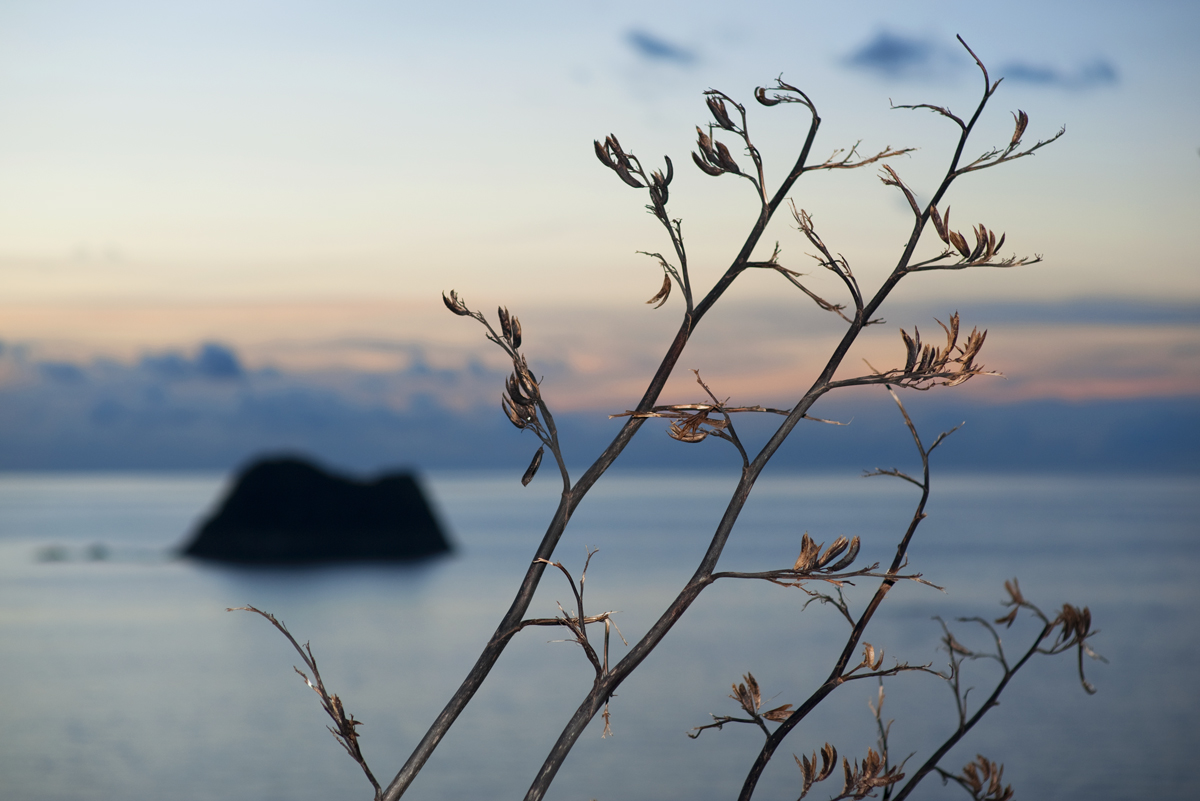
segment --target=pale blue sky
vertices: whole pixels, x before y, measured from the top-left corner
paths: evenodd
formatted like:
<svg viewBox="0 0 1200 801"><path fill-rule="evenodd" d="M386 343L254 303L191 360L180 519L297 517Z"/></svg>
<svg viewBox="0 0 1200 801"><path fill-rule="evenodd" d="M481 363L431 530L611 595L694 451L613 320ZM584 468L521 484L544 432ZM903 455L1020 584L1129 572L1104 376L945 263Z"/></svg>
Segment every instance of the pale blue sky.
<svg viewBox="0 0 1200 801"><path fill-rule="evenodd" d="M1200 272L1187 236L1200 206L1200 110L1193 84L1200 71L1198 7L1187 3L1094 3L1082 14L1077 3L925 4L749 3L737 11L718 3L604 4L523 3L239 2L3 2L0 6L0 282L6 302L358 297L427 298L450 286L488 299L549 300L569 290L596 302L641 302L655 289L654 269L633 252L664 247L643 202L594 161L590 139L612 131L647 160L669 152L681 169L671 210L683 218L699 276L716 275L754 208L745 187L707 178L687 164L694 125L706 121L700 93L712 85L744 98L779 73L810 91L825 119L818 154L863 138L865 147L915 145L923 149L896 166L919 190L931 184L951 131L931 114L887 110L888 99L970 107L980 83L952 37L961 32L996 74L1009 74L974 151L1006 140L1012 108L1031 112L1030 139L1068 127L1067 137L1037 158L974 177L950 201L963 216L1009 232L1009 246L1048 257L1036 273L960 276L922 290L951 296L1122 295L1200 298ZM907 223L897 197L867 172L799 186L796 197L865 276L881 274ZM754 107L753 125L770 167L789 163L805 121L799 112ZM786 258L804 262L798 235L779 225ZM870 66L889 54L900 55L891 78Z"/></svg>

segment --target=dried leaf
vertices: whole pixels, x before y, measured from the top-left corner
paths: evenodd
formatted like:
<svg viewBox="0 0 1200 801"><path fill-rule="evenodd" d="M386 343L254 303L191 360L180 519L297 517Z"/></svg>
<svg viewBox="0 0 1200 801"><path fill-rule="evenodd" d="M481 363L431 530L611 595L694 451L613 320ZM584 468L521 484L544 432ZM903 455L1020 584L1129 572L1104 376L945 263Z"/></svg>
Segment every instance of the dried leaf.
<svg viewBox="0 0 1200 801"><path fill-rule="evenodd" d="M765 88L761 87L757 87L754 93L756 100L761 104L765 106L773 106L778 104L782 101L780 99L768 97Z"/></svg>
<svg viewBox="0 0 1200 801"><path fill-rule="evenodd" d="M781 722L785 720L790 716L793 704L788 703L762 713L762 718L776 722Z"/></svg>
<svg viewBox="0 0 1200 801"><path fill-rule="evenodd" d="M1008 614L1002 617L995 619L995 624L1005 624L1006 627L1011 627L1017 617L1018 608L1013 608Z"/></svg>
<svg viewBox="0 0 1200 801"><path fill-rule="evenodd" d="M964 259L969 259L971 251L964 237L959 233L948 229L948 235L950 239L950 243L957 249Z"/></svg>
<svg viewBox="0 0 1200 801"><path fill-rule="evenodd" d="M1018 110L1018 112L1013 115L1015 123L1014 132L1010 143L1010 147L1016 147L1019 143L1026 129L1029 119L1028 114L1022 110Z"/></svg>
<svg viewBox="0 0 1200 801"><path fill-rule="evenodd" d="M672 438L685 443L697 443L702 441L708 436L707 432L702 431L697 428L685 426L680 426L678 422L672 422L671 426L667 433Z"/></svg>
<svg viewBox="0 0 1200 801"><path fill-rule="evenodd" d="M906 360L904 370L905 373L911 373L916 364L920 348L919 332L914 327L914 331L918 334L916 341L911 337L902 329L900 330L906 350Z"/></svg>
<svg viewBox="0 0 1200 801"><path fill-rule="evenodd" d="M844 551L850 542L843 536L838 536L835 540L824 552L820 557L818 561L818 567L823 568L833 559Z"/></svg>
<svg viewBox="0 0 1200 801"><path fill-rule="evenodd" d="M455 314L461 316L468 316L470 312L462 301L459 299L455 290L450 290L448 295L443 292L443 301L447 308Z"/></svg>
<svg viewBox="0 0 1200 801"><path fill-rule="evenodd" d="M717 151L716 158L718 164L725 170L736 174L740 174L740 169L737 164L733 159L727 147L722 143L718 141L714 143Z"/></svg>
<svg viewBox="0 0 1200 801"><path fill-rule="evenodd" d="M692 151L692 156L693 160L700 169L710 176L719 176L723 174L724 170L707 162L696 153Z"/></svg>
<svg viewBox="0 0 1200 801"><path fill-rule="evenodd" d="M947 633L943 639L950 652L965 656L970 656L974 653L968 649L956 640L951 633Z"/></svg>
<svg viewBox="0 0 1200 801"><path fill-rule="evenodd" d="M801 551L794 565L793 570L797 572L804 573L810 572L815 564L821 547L812 541L807 532L802 535L802 544Z"/></svg>
<svg viewBox="0 0 1200 801"><path fill-rule="evenodd" d="M826 569L830 572L837 572L850 566L857 557L860 546L860 538L857 535L850 540L849 549L845 556L837 562Z"/></svg>
<svg viewBox="0 0 1200 801"><path fill-rule="evenodd" d="M530 404L530 399L523 393L520 382L515 374L511 374L506 378L505 385L508 396L515 405L526 406Z"/></svg>
<svg viewBox="0 0 1200 801"><path fill-rule="evenodd" d="M807 791L812 782L813 770L813 763L815 760L815 752L814 758L812 763L807 756L797 757L793 755L795 760L802 771L802 776L804 780L804 791L801 796L802 797Z"/></svg>
<svg viewBox="0 0 1200 801"><path fill-rule="evenodd" d="M611 169L615 169L615 163L610 156L606 147L598 140L594 140L595 152L602 164Z"/></svg>
<svg viewBox="0 0 1200 801"><path fill-rule="evenodd" d="M719 126L726 130L733 131L735 127L727 112L724 101L720 98L713 96L709 96L706 101L709 108Z"/></svg>
<svg viewBox="0 0 1200 801"><path fill-rule="evenodd" d="M749 715L756 715L761 699L759 687L751 672L743 676L744 684L731 684L733 692L730 697L738 703Z"/></svg>
<svg viewBox="0 0 1200 801"><path fill-rule="evenodd" d="M644 188L643 184L633 176L625 164L618 162L614 167L614 169L622 180L628 185L634 188Z"/></svg>
<svg viewBox="0 0 1200 801"><path fill-rule="evenodd" d="M1020 589L1018 579L1014 577L1011 581L1005 580L1004 585L1006 590L1009 594L1011 604L1023 605L1027 604Z"/></svg>
<svg viewBox="0 0 1200 801"><path fill-rule="evenodd" d="M541 446L535 453L530 463L522 477L521 482L523 486L528 486L536 474L541 464L544 452L544 446Z"/></svg>
<svg viewBox="0 0 1200 801"><path fill-rule="evenodd" d="M502 395L502 409L512 424L519 429L524 429L527 425L527 421L518 412L514 404L512 404L507 396Z"/></svg>
<svg viewBox="0 0 1200 801"><path fill-rule="evenodd" d="M519 349L522 342L522 330L518 319L515 315L511 317L511 326L512 330L511 335L511 344L514 349Z"/></svg>
<svg viewBox="0 0 1200 801"><path fill-rule="evenodd" d="M935 227L936 232L943 242L949 243L946 227L935 205L930 205L930 217Z"/></svg>
<svg viewBox="0 0 1200 801"><path fill-rule="evenodd" d="M821 752L822 758L822 769L817 781L821 781L831 775L837 763L837 750L827 742L826 742Z"/></svg>
<svg viewBox="0 0 1200 801"><path fill-rule="evenodd" d="M669 275L664 274L663 283L657 294L646 302L648 304L656 304L654 308L661 308L666 302L671 292L672 287L672 283Z"/></svg>
<svg viewBox="0 0 1200 801"><path fill-rule="evenodd" d="M761 706L761 692L757 681L753 675L749 672L743 676L750 694L752 702L752 708L747 710L753 713Z"/></svg>
<svg viewBox="0 0 1200 801"><path fill-rule="evenodd" d="M500 321L503 337L511 342L512 332L510 317L506 307L498 307L498 316Z"/></svg>

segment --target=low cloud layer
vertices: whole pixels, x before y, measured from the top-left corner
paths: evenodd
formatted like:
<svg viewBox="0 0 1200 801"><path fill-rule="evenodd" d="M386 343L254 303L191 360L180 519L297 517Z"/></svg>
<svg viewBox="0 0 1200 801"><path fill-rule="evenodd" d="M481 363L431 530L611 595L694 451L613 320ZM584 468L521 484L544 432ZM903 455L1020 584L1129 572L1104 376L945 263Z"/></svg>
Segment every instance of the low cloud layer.
<svg viewBox="0 0 1200 801"><path fill-rule="evenodd" d="M405 369L384 373L347 369L291 371L269 367L247 368L233 347L209 342L187 351L149 352L131 364L103 357L77 362L39 359L35 348L10 346L0 349L0 435L7 445L0 457L0 468L123 467L226 467L262 450L297 450L323 453L336 460L368 466L403 461L407 452L438 453L437 438L453 423L469 431L485 397L497 396L504 375L474 362L453 370L432 367L417 352ZM461 441L444 449L445 462L465 458L469 445Z"/></svg>
<svg viewBox="0 0 1200 801"><path fill-rule="evenodd" d="M366 339L330 343L330 360L277 362L227 343L208 342L121 358L97 354L75 358L39 349L37 343L0 345L0 469L189 467L228 468L261 451L300 450L352 467L375 468L409 461L427 466L484 466L527 461L536 443L507 424L498 406L507 365L477 360L491 351L483 341L456 361L432 360L420 344ZM936 409L964 403L975 410L969 414L956 406L950 417L994 420L989 426L1018 438L1022 426L1067 427L1060 435L1082 447L1096 434L1100 411L1072 418L1072 407L1104 409L1106 438L1123 437L1122 415L1144 416L1138 436L1188 440L1200 387L1200 308L1099 300L1037 304L980 304L959 309L964 325L992 329L981 361L1010 377L975 379L962 388L919 395L914 409ZM656 364L648 342L669 342L670 333L647 325L667 318L648 313L629 318L529 310L524 348L560 423L575 430L571 455L582 460L619 424L607 416L635 404ZM714 391L738 404L788 406L811 379L841 328L833 316L797 315L794 306L738 308L734 304L701 327L662 399L667 403L703 400L690 369L697 368ZM882 368L904 357L897 326L931 335L945 310L897 305L846 362L847 373L863 370L861 357ZM865 444L878 431L891 431L885 395L880 391L822 400L818 415L856 423L854 433L808 433L835 450L837 442ZM761 345L745 349L746 336ZM930 426L947 424L934 414Z"/></svg>

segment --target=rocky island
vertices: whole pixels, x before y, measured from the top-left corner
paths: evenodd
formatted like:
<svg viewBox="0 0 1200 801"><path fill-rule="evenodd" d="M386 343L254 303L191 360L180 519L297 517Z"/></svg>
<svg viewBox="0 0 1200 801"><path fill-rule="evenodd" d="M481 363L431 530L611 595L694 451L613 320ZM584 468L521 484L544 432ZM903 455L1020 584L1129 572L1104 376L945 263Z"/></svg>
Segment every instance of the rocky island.
<svg viewBox="0 0 1200 801"><path fill-rule="evenodd" d="M217 511L203 523L192 540L181 551L186 556L209 560L264 565L356 561L393 561L421 559L452 550L417 482L410 473L391 473L366 482L332 473L296 456L259 460L241 472Z"/></svg>

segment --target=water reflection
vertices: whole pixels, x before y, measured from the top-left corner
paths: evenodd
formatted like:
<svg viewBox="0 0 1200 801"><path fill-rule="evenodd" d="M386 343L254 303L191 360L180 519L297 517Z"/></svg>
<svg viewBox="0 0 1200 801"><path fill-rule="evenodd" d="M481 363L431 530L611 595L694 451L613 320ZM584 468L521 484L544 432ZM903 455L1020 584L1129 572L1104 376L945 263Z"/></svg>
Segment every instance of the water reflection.
<svg viewBox="0 0 1200 801"><path fill-rule="evenodd" d="M5 795L27 799L331 799L368 797L369 787L329 736L315 697L292 672L295 653L263 620L224 608L251 604L276 613L301 641L310 640L327 681L363 726L364 750L379 775L396 768L461 679L499 618L558 499L551 482L523 490L512 476L443 474L427 479L439 510L461 548L454 556L431 563L261 569L190 563L169 555L222 490L223 476L0 476L0 672L8 686L0 701L0 774ZM1021 674L1001 707L949 761L954 768L981 751L1007 764L1005 777L1026 797L1114 798L1183 795L1200 699L1190 667L1200 655L1194 618L1200 550L1193 524L1200 506L1191 480L960 477L940 482L912 555L912 566L948 590L898 586L867 635L892 658L942 666L932 614L998 615L1003 580L1020 574L1025 593L1048 610L1065 601L1090 605L1103 635L1094 643L1113 663L1091 671L1101 694L1089 699L1078 688L1069 659L1043 660ZM822 678L847 625L833 609L811 605L798 590L720 582L706 593L612 703L614 739L589 730L561 774L553 798L714 799L732 797L762 736L747 726L688 740L683 732L733 708L728 683L752 670L775 705L797 701ZM582 505L557 555L573 568L582 564L585 546L599 547L588 578L589 606L613 610L626 637L640 637L693 569L722 508L723 478L619 476ZM555 735L591 682L578 648L538 630L518 637L413 789L420 798L521 795ZM764 479L729 547L729 569L790 563L805 529L818 541L860 534L872 560L885 558L915 499L903 485L781 475ZM923 748L945 735L955 719L950 693L933 678L906 675L888 685L896 752ZM861 754L875 740L866 683L841 690L785 746L806 753L829 739L845 754ZM763 780L762 797L798 795L798 771L784 753ZM530 614L552 616L571 591L559 576L546 576ZM973 684L988 685L988 665L971 665ZM847 590L852 605L863 603L864 588ZM38 558L50 548L61 548L65 559ZM1018 626L1005 642L1029 636ZM925 795L943 797L935 781Z"/></svg>

